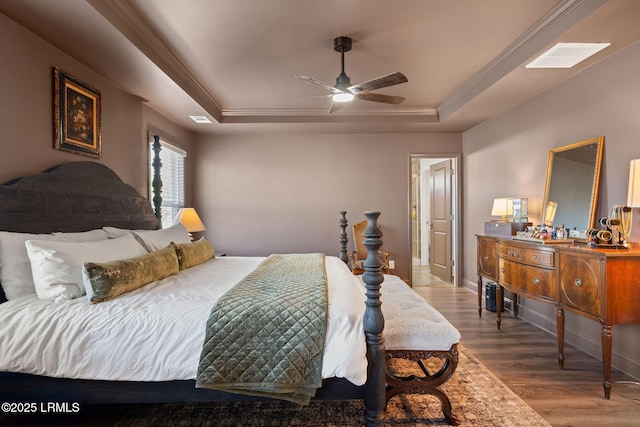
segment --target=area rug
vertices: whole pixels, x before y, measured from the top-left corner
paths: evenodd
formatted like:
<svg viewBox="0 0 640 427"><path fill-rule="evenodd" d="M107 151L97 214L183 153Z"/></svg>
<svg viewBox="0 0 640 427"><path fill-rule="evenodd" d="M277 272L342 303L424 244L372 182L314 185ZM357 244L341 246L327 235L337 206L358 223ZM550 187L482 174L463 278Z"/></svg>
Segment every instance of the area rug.
<svg viewBox="0 0 640 427"><path fill-rule="evenodd" d="M138 405L128 410L118 422L117 427L178 426L235 426L250 427L267 426L342 427L363 425L363 405L361 401L312 401L307 407L282 401L265 402L204 403L190 404ZM466 349L459 344L459 365L454 375L442 388L450 397L454 413L460 421L460 427L534 427L551 426L505 385ZM431 396L411 395L394 397L389 401L383 426L424 426L447 425L438 400Z"/></svg>

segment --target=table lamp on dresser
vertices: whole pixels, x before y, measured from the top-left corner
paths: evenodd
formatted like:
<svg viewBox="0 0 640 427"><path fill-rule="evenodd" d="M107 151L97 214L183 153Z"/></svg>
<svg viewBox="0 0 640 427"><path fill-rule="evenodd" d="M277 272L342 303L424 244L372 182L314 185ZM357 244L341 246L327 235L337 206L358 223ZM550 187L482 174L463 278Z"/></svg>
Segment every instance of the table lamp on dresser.
<svg viewBox="0 0 640 427"><path fill-rule="evenodd" d="M636 208L640 208L640 159L636 159L631 161L630 165L630 169L628 191L627 206L631 208ZM631 220L629 234L631 233L631 229L633 229L633 209L631 213L630 212Z"/></svg>

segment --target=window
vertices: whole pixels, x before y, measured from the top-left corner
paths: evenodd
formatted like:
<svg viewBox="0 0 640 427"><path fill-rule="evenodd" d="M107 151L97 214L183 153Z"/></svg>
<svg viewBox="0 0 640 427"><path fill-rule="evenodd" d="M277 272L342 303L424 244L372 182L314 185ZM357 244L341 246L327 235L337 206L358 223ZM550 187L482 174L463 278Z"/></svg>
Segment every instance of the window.
<svg viewBox="0 0 640 427"><path fill-rule="evenodd" d="M162 192L161 214L162 228L166 228L173 225L180 209L184 207L185 202L184 171L185 160L187 153L183 150L172 145L160 139L161 149L159 154L162 165L161 168ZM153 140L149 145L149 168L150 172L149 189L150 199L153 204L153 191L152 187L153 177L153 161L155 154L153 150Z"/></svg>

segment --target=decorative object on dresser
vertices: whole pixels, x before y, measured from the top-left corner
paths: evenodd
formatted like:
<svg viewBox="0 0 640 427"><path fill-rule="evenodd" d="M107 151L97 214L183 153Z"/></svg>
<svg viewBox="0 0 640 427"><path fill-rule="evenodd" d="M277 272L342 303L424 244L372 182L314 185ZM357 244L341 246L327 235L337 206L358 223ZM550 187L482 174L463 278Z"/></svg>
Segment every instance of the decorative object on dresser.
<svg viewBox="0 0 640 427"><path fill-rule="evenodd" d="M101 158L101 92L95 88L54 66L53 73L54 120L54 148L60 150L95 158Z"/></svg>
<svg viewBox="0 0 640 427"><path fill-rule="evenodd" d="M192 233L202 232L206 229L198 214L194 208L182 208L179 212L176 219L176 223L181 223L186 229L193 241Z"/></svg>
<svg viewBox="0 0 640 427"><path fill-rule="evenodd" d="M528 198L513 198L513 218L514 222L524 222L524 223L528 222Z"/></svg>
<svg viewBox="0 0 640 427"><path fill-rule="evenodd" d="M518 232L523 230L530 224L525 221L523 222L514 222L514 198L496 198L493 203L491 215L501 217L501 220L493 220L489 222L485 222L485 234L488 235L506 237L514 235ZM519 201L527 199L516 199ZM522 206L520 201L518 206Z"/></svg>

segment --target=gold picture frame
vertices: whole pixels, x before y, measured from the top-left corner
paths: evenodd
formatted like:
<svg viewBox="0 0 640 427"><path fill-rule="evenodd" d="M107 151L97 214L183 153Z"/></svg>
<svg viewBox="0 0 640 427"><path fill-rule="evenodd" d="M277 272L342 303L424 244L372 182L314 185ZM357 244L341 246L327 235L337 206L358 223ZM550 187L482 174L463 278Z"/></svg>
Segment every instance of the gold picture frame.
<svg viewBox="0 0 640 427"><path fill-rule="evenodd" d="M73 153L89 157L101 158L101 93L97 89L56 67L53 67L54 126L54 149Z"/></svg>

